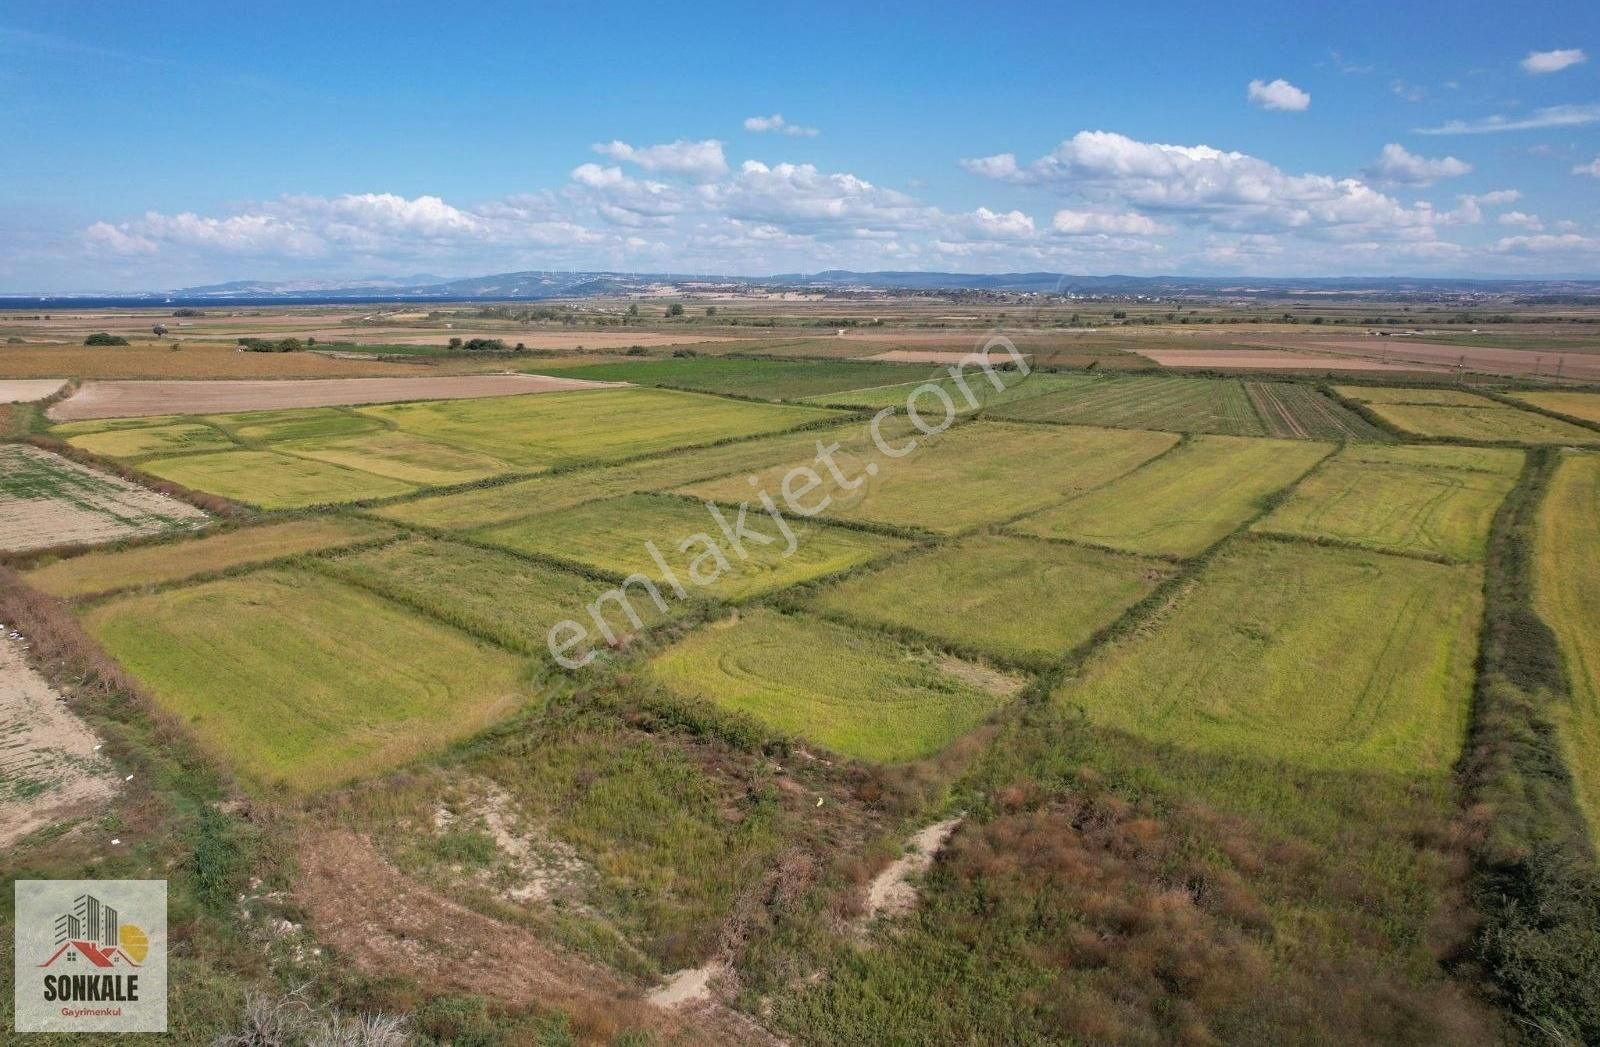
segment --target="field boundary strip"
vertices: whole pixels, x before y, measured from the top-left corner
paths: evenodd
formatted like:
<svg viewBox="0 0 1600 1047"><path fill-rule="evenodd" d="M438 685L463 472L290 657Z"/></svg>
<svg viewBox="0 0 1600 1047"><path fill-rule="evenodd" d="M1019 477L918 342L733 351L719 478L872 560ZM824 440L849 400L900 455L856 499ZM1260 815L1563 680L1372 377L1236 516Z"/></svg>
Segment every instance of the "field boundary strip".
<svg viewBox="0 0 1600 1047"><path fill-rule="evenodd" d="M1553 1018L1559 1025L1551 1031L1564 1041L1587 1042L1600 1033L1600 1001L1593 989L1600 981L1600 955L1592 946L1600 935L1600 867L1561 747L1559 730L1548 710L1572 698L1557 636L1539 614L1534 598L1534 551L1539 514L1560 454L1551 448L1530 452L1518 482L1494 519L1484 577L1484 621L1467 747L1457 769L1467 813L1482 812L1483 831L1471 847L1470 897L1482 920L1474 941L1474 954L1499 992L1500 1002L1531 1029L1546 1029Z"/></svg>

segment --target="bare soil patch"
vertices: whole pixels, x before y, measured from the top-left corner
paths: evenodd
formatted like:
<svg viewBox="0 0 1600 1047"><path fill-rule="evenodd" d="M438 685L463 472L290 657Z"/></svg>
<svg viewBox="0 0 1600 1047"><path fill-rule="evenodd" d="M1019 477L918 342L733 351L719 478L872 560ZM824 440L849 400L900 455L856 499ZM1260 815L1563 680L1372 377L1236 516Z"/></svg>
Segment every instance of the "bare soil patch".
<svg viewBox="0 0 1600 1047"><path fill-rule="evenodd" d="M60 694L23 660L26 638L11 638L9 622L0 636L0 850L6 850L34 831L91 813L107 802L116 790L111 765L99 755L100 743L91 730L68 710Z"/></svg>
<svg viewBox="0 0 1600 1047"><path fill-rule="evenodd" d="M527 374L494 374L477 376L218 381L96 381L85 383L70 397L52 406L47 414L56 421L172 414L208 414L270 409L331 406L421 400L477 398L614 387L618 384Z"/></svg>
<svg viewBox="0 0 1600 1047"><path fill-rule="evenodd" d="M17 444L0 446L0 552L16 552L72 544L95 544L202 523L208 518L202 511L186 503L31 446Z"/></svg>
<svg viewBox="0 0 1600 1047"><path fill-rule="evenodd" d="M1303 351L1293 352L1268 349L1220 350L1164 349L1139 348L1137 353L1164 367L1216 369L1337 371L1403 371L1410 372L1443 370L1441 366L1425 363L1393 362Z"/></svg>
<svg viewBox="0 0 1600 1047"><path fill-rule="evenodd" d="M572 1013L574 1030L585 1042L608 1042L619 1030L647 1029L673 1043L775 1042L747 1017L708 1001L670 1010L647 1003L643 988L613 971L552 946L526 928L493 920L445 897L397 871L366 838L347 830L305 832L299 844L300 872L294 896L307 913L314 935L364 972L373 976L409 975L434 988L487 996L514 1005L538 1004Z"/></svg>
<svg viewBox="0 0 1600 1047"><path fill-rule="evenodd" d="M913 877L920 876L930 868L936 855L946 844L963 819L959 816L928 825L910 838L910 850L877 875L868 887L864 909L859 926L862 931L875 920L881 917L894 918L915 909L919 890L911 881Z"/></svg>
<svg viewBox="0 0 1600 1047"><path fill-rule="evenodd" d="M1591 352L1564 352L1548 350L1526 350L1487 346L1479 347L1434 343L1407 337L1297 338L1291 336L1278 339L1286 348L1377 361L1412 370L1451 370L1464 363L1466 370L1509 376L1554 376L1558 370L1563 378L1600 381L1600 356Z"/></svg>
<svg viewBox="0 0 1600 1047"><path fill-rule="evenodd" d="M44 399L57 393L65 384L65 379L24 379L20 380L0 380L0 403L21 403Z"/></svg>

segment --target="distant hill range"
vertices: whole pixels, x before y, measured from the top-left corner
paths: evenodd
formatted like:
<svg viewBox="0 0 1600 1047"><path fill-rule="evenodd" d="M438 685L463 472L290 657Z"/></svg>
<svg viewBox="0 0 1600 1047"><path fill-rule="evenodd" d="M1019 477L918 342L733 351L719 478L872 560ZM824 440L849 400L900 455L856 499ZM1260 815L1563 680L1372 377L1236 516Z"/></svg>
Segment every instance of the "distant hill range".
<svg viewBox="0 0 1600 1047"><path fill-rule="evenodd" d="M753 277L652 273L529 271L456 279L424 275L353 280L237 281L140 294L0 296L0 307L14 308L79 304L330 303L487 300L535 300L647 294L789 291L855 296L894 294L1061 295L1082 297L1244 299L1319 297L1399 299L1467 299L1491 297L1538 301L1600 299L1600 280L1556 279L1531 280L1398 277L1289 278L1080 275L1039 272L991 274L894 271L860 272L834 270Z"/></svg>

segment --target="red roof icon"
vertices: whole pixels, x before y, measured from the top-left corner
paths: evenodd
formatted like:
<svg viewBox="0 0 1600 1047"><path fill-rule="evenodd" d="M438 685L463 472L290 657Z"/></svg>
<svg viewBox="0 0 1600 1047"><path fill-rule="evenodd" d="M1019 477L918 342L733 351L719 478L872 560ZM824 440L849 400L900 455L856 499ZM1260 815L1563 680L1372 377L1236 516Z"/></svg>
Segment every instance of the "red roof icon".
<svg viewBox="0 0 1600 1047"><path fill-rule="evenodd" d="M108 968L121 965L126 966L140 966L117 946L98 946L90 942L73 940L65 943L39 967L51 966L69 950L73 950L95 967Z"/></svg>

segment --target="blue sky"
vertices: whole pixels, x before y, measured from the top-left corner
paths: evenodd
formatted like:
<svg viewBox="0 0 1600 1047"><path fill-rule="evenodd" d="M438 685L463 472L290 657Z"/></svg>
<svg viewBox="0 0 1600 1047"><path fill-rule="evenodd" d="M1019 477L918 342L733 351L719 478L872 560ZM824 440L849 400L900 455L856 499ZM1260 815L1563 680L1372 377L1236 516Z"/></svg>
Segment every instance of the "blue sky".
<svg viewBox="0 0 1600 1047"><path fill-rule="evenodd" d="M156 289L214 281L584 268L750 274L832 268L1287 275L1600 275L1600 4L1563 1L1521 9L1502 3L1234 5L1202 15L1192 5L738 4L677 11L660 5L217 4L9 3L0 10L0 290Z"/></svg>

